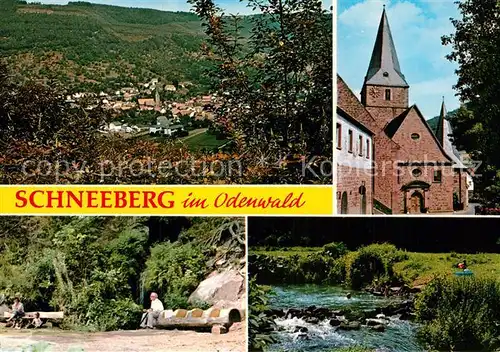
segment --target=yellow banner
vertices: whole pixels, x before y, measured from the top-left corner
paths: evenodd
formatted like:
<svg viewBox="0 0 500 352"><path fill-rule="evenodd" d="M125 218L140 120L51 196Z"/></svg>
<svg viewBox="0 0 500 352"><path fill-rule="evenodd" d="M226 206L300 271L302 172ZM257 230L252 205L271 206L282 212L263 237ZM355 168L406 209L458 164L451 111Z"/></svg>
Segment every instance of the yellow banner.
<svg viewBox="0 0 500 352"><path fill-rule="evenodd" d="M333 197L334 191L332 186L298 186L276 185L261 186L243 185L220 186L148 185L135 186L131 185L19 185L15 186L0 185L0 215L222 215L333 215Z"/></svg>

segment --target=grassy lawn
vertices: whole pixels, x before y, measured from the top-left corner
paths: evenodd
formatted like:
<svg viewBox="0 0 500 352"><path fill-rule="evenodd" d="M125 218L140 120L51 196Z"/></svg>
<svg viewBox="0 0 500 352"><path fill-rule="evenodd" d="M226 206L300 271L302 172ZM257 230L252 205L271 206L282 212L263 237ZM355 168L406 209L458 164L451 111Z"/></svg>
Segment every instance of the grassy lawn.
<svg viewBox="0 0 500 352"><path fill-rule="evenodd" d="M227 142L227 140L217 140L215 135L211 135L206 133L203 133L192 136L194 137L188 137L183 140L191 149L203 149L201 148L213 149L219 147Z"/></svg>
<svg viewBox="0 0 500 352"><path fill-rule="evenodd" d="M492 278L500 281L500 254L485 253L473 254L445 253L430 253L404 252L408 255L408 259L394 264L394 272L401 275L411 281L415 285L427 284L434 277L438 275L454 275L454 272L460 270L453 266L465 259L469 268L476 277L485 278ZM265 255L273 257L289 257L294 255L298 255L304 257L316 252L320 252L324 249L320 247L292 247L267 251L262 247L255 247L251 249L250 254L254 254Z"/></svg>
<svg viewBox="0 0 500 352"><path fill-rule="evenodd" d="M454 265L466 259L469 269L473 272L476 277L487 278L493 278L500 281L500 254L468 254L446 253L421 253L407 252L409 259L395 264L394 267L395 272L403 274L412 281L415 285L424 284L437 275L447 274L451 275L460 269L453 268Z"/></svg>

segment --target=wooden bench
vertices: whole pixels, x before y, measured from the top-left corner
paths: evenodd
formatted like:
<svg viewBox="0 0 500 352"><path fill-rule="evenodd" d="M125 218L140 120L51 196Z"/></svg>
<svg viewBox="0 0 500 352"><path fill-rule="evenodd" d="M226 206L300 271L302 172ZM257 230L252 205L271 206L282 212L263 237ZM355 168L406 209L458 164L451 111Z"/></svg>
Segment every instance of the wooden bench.
<svg viewBox="0 0 500 352"><path fill-rule="evenodd" d="M25 312L25 315L21 318L23 326L28 324L30 322L35 318L35 314L38 313L40 314L40 318L44 323L49 322L51 322L53 326L55 326L59 325L62 321L64 317L64 312L43 312L39 311L41 312ZM3 317L5 320L11 317L12 313L8 312L4 312L4 316Z"/></svg>

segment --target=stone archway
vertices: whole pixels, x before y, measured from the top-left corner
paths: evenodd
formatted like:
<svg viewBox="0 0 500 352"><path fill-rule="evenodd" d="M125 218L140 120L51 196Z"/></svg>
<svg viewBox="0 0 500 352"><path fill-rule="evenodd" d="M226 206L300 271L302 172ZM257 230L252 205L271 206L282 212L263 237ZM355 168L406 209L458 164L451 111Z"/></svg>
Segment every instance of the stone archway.
<svg viewBox="0 0 500 352"><path fill-rule="evenodd" d="M404 211L406 213L417 214L426 212L426 203L425 198L426 191L428 191L431 185L423 181L412 181L401 188L402 193L403 191Z"/></svg>
<svg viewBox="0 0 500 352"><path fill-rule="evenodd" d="M416 214L425 212L424 211L425 205L425 201L423 196L421 192L417 191L415 191L411 194L409 203L408 210L411 214Z"/></svg>
<svg viewBox="0 0 500 352"><path fill-rule="evenodd" d="M343 192L342 194L341 201L341 214L347 214L348 212L348 201L347 192Z"/></svg>

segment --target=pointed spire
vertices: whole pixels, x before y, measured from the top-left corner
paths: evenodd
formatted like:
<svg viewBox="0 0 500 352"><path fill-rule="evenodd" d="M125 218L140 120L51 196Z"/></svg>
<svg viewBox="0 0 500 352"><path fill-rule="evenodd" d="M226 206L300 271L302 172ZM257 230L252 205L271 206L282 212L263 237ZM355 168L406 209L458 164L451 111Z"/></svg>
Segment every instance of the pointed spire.
<svg viewBox="0 0 500 352"><path fill-rule="evenodd" d="M444 95L443 97L440 113L437 126L436 129L436 136L438 140L442 146L444 145L445 133L445 121L447 114L446 108L444 100Z"/></svg>
<svg viewBox="0 0 500 352"><path fill-rule="evenodd" d="M408 83L406 81L404 76L401 72L400 66L385 9L385 4L384 6L375 43L365 81L365 84L369 84L402 87L408 87Z"/></svg>

